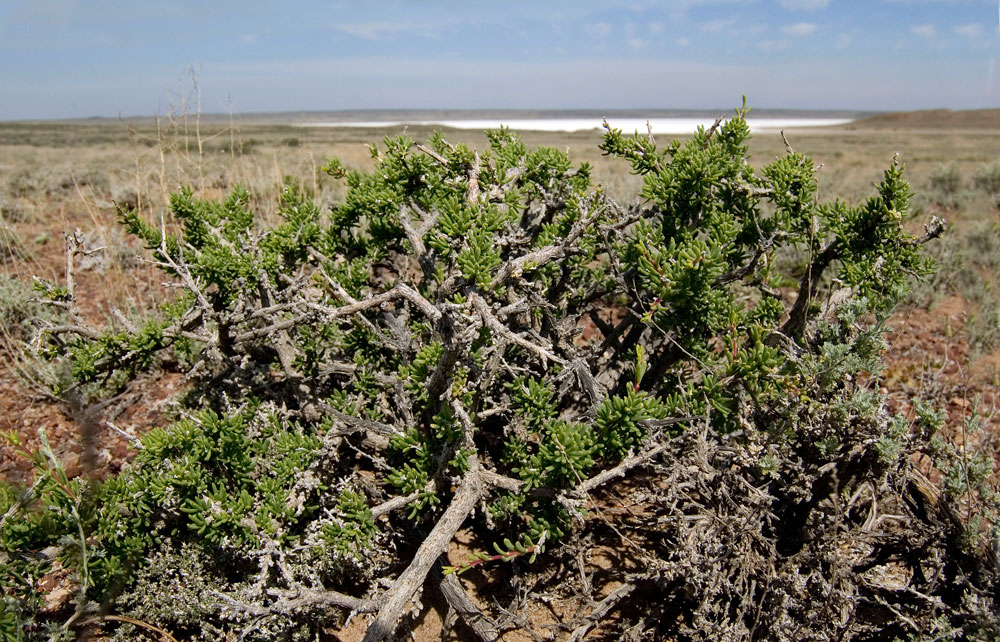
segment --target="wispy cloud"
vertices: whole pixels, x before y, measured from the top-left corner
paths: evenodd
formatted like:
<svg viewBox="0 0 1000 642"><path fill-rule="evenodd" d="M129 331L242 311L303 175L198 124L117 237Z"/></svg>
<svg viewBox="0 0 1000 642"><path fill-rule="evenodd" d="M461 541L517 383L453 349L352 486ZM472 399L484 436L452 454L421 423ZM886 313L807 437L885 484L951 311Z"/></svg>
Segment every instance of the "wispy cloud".
<svg viewBox="0 0 1000 642"><path fill-rule="evenodd" d="M830 0L779 0L779 4L784 8L791 11L815 11L826 8L830 4Z"/></svg>
<svg viewBox="0 0 1000 642"><path fill-rule="evenodd" d="M815 32L818 28L816 24L804 22L782 26L781 31L786 35L796 37L802 37L807 36Z"/></svg>
<svg viewBox="0 0 1000 642"><path fill-rule="evenodd" d="M850 35L846 34L839 34L836 39L834 43L834 48L837 50L843 50L849 47L852 43L852 39Z"/></svg>
<svg viewBox="0 0 1000 642"><path fill-rule="evenodd" d="M666 11L671 18L675 20L683 19L687 17L691 9L724 5L736 6L753 4L756 0L673 0L670 2L657 1L649 4Z"/></svg>
<svg viewBox="0 0 1000 642"><path fill-rule="evenodd" d="M770 40L765 40L758 43L758 48L766 52L782 51L788 49L791 45L790 41L783 39L778 40L768 39Z"/></svg>
<svg viewBox="0 0 1000 642"><path fill-rule="evenodd" d="M335 25L334 29L352 36L369 40L378 40L386 38L392 38L402 34L411 34L426 37L440 37L441 24L434 25L406 22L376 21L378 22L348 23L339 23Z"/></svg>
<svg viewBox="0 0 1000 642"><path fill-rule="evenodd" d="M933 38L936 34L936 27L932 24L926 24L922 25L917 25L911 26L910 31L914 34L926 38Z"/></svg>
<svg viewBox="0 0 1000 642"><path fill-rule="evenodd" d="M636 34L637 28L633 23L626 23L626 42L629 47L633 49L640 49L646 46L648 43L645 39L641 38Z"/></svg>
<svg viewBox="0 0 1000 642"><path fill-rule="evenodd" d="M960 25L954 27L954 32L959 35L968 38L974 38L979 37L982 33L982 27L978 24L974 23L972 24Z"/></svg>
<svg viewBox="0 0 1000 642"><path fill-rule="evenodd" d="M736 23L736 18L728 18L724 19L720 19L707 22L702 24L700 28L702 32L711 33L721 33L730 27L734 26Z"/></svg>
<svg viewBox="0 0 1000 642"><path fill-rule="evenodd" d="M613 29L612 25L606 22L598 22L598 23L591 25L586 28L587 31L599 38L607 38L612 33Z"/></svg>

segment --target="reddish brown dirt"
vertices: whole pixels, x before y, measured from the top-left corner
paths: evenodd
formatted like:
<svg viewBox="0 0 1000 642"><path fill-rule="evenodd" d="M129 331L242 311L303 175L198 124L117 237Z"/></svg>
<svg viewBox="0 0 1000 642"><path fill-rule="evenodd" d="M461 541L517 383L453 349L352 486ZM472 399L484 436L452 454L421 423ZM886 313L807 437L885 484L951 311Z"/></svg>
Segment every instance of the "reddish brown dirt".
<svg viewBox="0 0 1000 642"><path fill-rule="evenodd" d="M967 304L957 295L940 301L929 309L918 308L900 311L889 321L893 332L887 336L890 348L885 357L886 367L882 389L888 393L890 411L902 412L912 417L911 401L915 398L931 401L948 412L945 432L959 443L963 440L962 423L978 410L984 422L984 431L973 439L994 452L994 456L1000 464L1000 413L997 413L1000 388L1000 349L984 355L971 355L964 330L967 314Z"/></svg>

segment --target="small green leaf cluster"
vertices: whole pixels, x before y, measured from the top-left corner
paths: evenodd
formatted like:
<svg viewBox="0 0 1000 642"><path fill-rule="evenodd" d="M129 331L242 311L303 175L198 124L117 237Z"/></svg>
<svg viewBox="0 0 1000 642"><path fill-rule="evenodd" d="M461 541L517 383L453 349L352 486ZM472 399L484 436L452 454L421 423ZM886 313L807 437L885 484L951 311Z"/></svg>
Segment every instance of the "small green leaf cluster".
<svg viewBox="0 0 1000 642"><path fill-rule="evenodd" d="M922 429L930 436L926 451L933 460L936 468L943 473L943 500L956 507L956 512L962 521L961 545L968 552L976 551L985 541L1000 542L1000 493L992 481L996 464L989 450L975 447L983 435L983 412L980 399L975 398L961 427L961 442L955 436L947 437L938 431L944 424L942 415L924 402L916 400L915 405Z"/></svg>
<svg viewBox="0 0 1000 642"><path fill-rule="evenodd" d="M641 422L652 419L666 419L669 413L664 402L632 387L622 396L609 396L597 409L594 423L601 455L612 461L617 461L640 446L647 432Z"/></svg>
<svg viewBox="0 0 1000 642"><path fill-rule="evenodd" d="M290 499L299 476L310 467L321 442L318 436L283 422L277 415L253 404L224 416L205 410L168 428L157 428L144 435L134 465L129 472L107 481L101 492L103 506L95 528L104 545L105 556L96 563L95 571L107 585L129 571L153 541L176 536L186 540L188 535L219 549L234 551L259 545L263 538L279 540L297 537L303 523L318 506L295 506ZM150 527L157 533L150 538Z"/></svg>
<svg viewBox="0 0 1000 642"><path fill-rule="evenodd" d="M322 538L327 545L331 547L342 557L356 556L371 546L377 534L377 530L371 511L366 502L364 496L349 489L345 489L342 493L336 507L337 517L331 522L321 527Z"/></svg>
<svg viewBox="0 0 1000 642"><path fill-rule="evenodd" d="M99 500L81 479L69 479L63 467L49 445L44 430L39 433L41 448L36 451L28 451L14 434L4 435L18 454L33 461L37 476L30 488L0 480L0 587L3 591L0 607L0 630L5 639L18 640L52 639L57 640L70 639L71 632L40 616L45 604L40 582L43 576L62 566L79 569L78 584L85 591L93 582L90 566L94 555L87 541L87 533L91 530L99 508ZM46 549L48 554L35 552Z"/></svg>
<svg viewBox="0 0 1000 642"><path fill-rule="evenodd" d="M263 539L297 540L319 506L317 502L298 507L291 501L293 489L304 471L309 468L321 443L318 437L281 422L277 416L255 405L222 417L206 410L166 428L157 428L144 435L133 468L91 489L84 489L80 480L67 480L61 467L46 466L41 454L36 456L39 478L29 496L11 486L1 487L4 512L17 500L26 504L22 519L5 521L0 533L0 541L8 551L30 550L75 537L98 542L80 560L79 546L64 549L67 563L82 568L99 594L128 579L151 546L193 538L214 550L234 552L259 545Z"/></svg>

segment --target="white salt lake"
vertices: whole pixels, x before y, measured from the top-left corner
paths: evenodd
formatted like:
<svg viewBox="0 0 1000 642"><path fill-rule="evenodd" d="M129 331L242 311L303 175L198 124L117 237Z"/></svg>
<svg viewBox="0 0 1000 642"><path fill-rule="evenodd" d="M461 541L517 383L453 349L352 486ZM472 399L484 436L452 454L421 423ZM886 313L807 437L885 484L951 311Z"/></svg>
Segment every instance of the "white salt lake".
<svg viewBox="0 0 1000 642"><path fill-rule="evenodd" d="M552 118L548 119L491 119L387 121L357 121L302 123L304 127L340 127L381 128L405 126L435 126L462 129L482 130L499 128L502 124L516 131L556 131L571 132L603 129L601 119L591 118ZM776 132L783 129L835 126L851 122L848 118L758 118L748 117L747 121L752 132ZM709 127L715 122L714 118L652 118L647 120L653 134L691 134L700 126ZM609 125L628 134L636 132L644 133L648 132L646 119L632 118L608 118Z"/></svg>

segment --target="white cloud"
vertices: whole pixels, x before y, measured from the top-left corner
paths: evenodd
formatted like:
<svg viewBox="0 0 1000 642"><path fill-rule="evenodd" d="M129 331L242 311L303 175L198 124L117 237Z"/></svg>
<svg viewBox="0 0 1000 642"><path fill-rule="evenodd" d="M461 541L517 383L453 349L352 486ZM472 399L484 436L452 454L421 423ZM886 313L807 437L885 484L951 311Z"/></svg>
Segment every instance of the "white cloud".
<svg viewBox="0 0 1000 642"><path fill-rule="evenodd" d="M649 28L652 34L658 34L662 33L663 29L663 23L655 21L649 24Z"/></svg>
<svg viewBox="0 0 1000 642"><path fill-rule="evenodd" d="M629 47L635 49L640 49L646 46L647 42L642 39L633 37L626 40Z"/></svg>
<svg viewBox="0 0 1000 642"><path fill-rule="evenodd" d="M680 37L682 38L677 39L676 44L681 47L685 47L690 45L691 42L689 38L685 37Z"/></svg>
<svg viewBox="0 0 1000 642"><path fill-rule="evenodd" d="M843 50L850 46L852 39L850 35L846 34L839 34L834 43L834 48L837 50Z"/></svg>
<svg viewBox="0 0 1000 642"><path fill-rule="evenodd" d="M933 38L936 34L936 30L933 24L927 24L923 25L917 25L911 26L910 31L916 35L927 38Z"/></svg>
<svg viewBox="0 0 1000 642"><path fill-rule="evenodd" d="M784 50L789 48L791 44L788 40L783 39L779 40L765 40L758 43L758 48L766 52L771 52Z"/></svg>
<svg viewBox="0 0 1000 642"><path fill-rule="evenodd" d="M427 25L410 22L394 22L385 21L381 22L349 23L337 23L334 28L343 33L368 40L377 40L388 37L392 37L404 33L412 33L428 37L435 37L439 35L436 29Z"/></svg>
<svg viewBox="0 0 1000 642"><path fill-rule="evenodd" d="M791 11L814 11L822 9L829 5L830 0L779 0L779 4L784 8Z"/></svg>
<svg viewBox="0 0 1000 642"><path fill-rule="evenodd" d="M954 26L954 32L958 35L969 38L974 38L979 37L982 33L981 25L973 23L973 24Z"/></svg>
<svg viewBox="0 0 1000 642"><path fill-rule="evenodd" d="M812 23L801 22L795 24L783 26L780 31L786 35L796 37L801 37L809 35L813 33L817 30L817 26Z"/></svg>
<svg viewBox="0 0 1000 642"><path fill-rule="evenodd" d="M736 18L729 18L727 19L721 19L715 20L702 24L700 28L703 32L710 33L720 33L724 31L728 28L736 24Z"/></svg>
<svg viewBox="0 0 1000 642"><path fill-rule="evenodd" d="M691 9L705 7L715 7L719 5L742 5L753 4L758 0L672 0L669 2L662 2L662 0L657 0L649 3L648 8L654 8L667 11L669 16L675 20L680 20L687 17Z"/></svg>
<svg viewBox="0 0 1000 642"><path fill-rule="evenodd" d="M599 22L587 28L588 30L599 38L605 38L610 35L613 29L612 25L606 22Z"/></svg>

